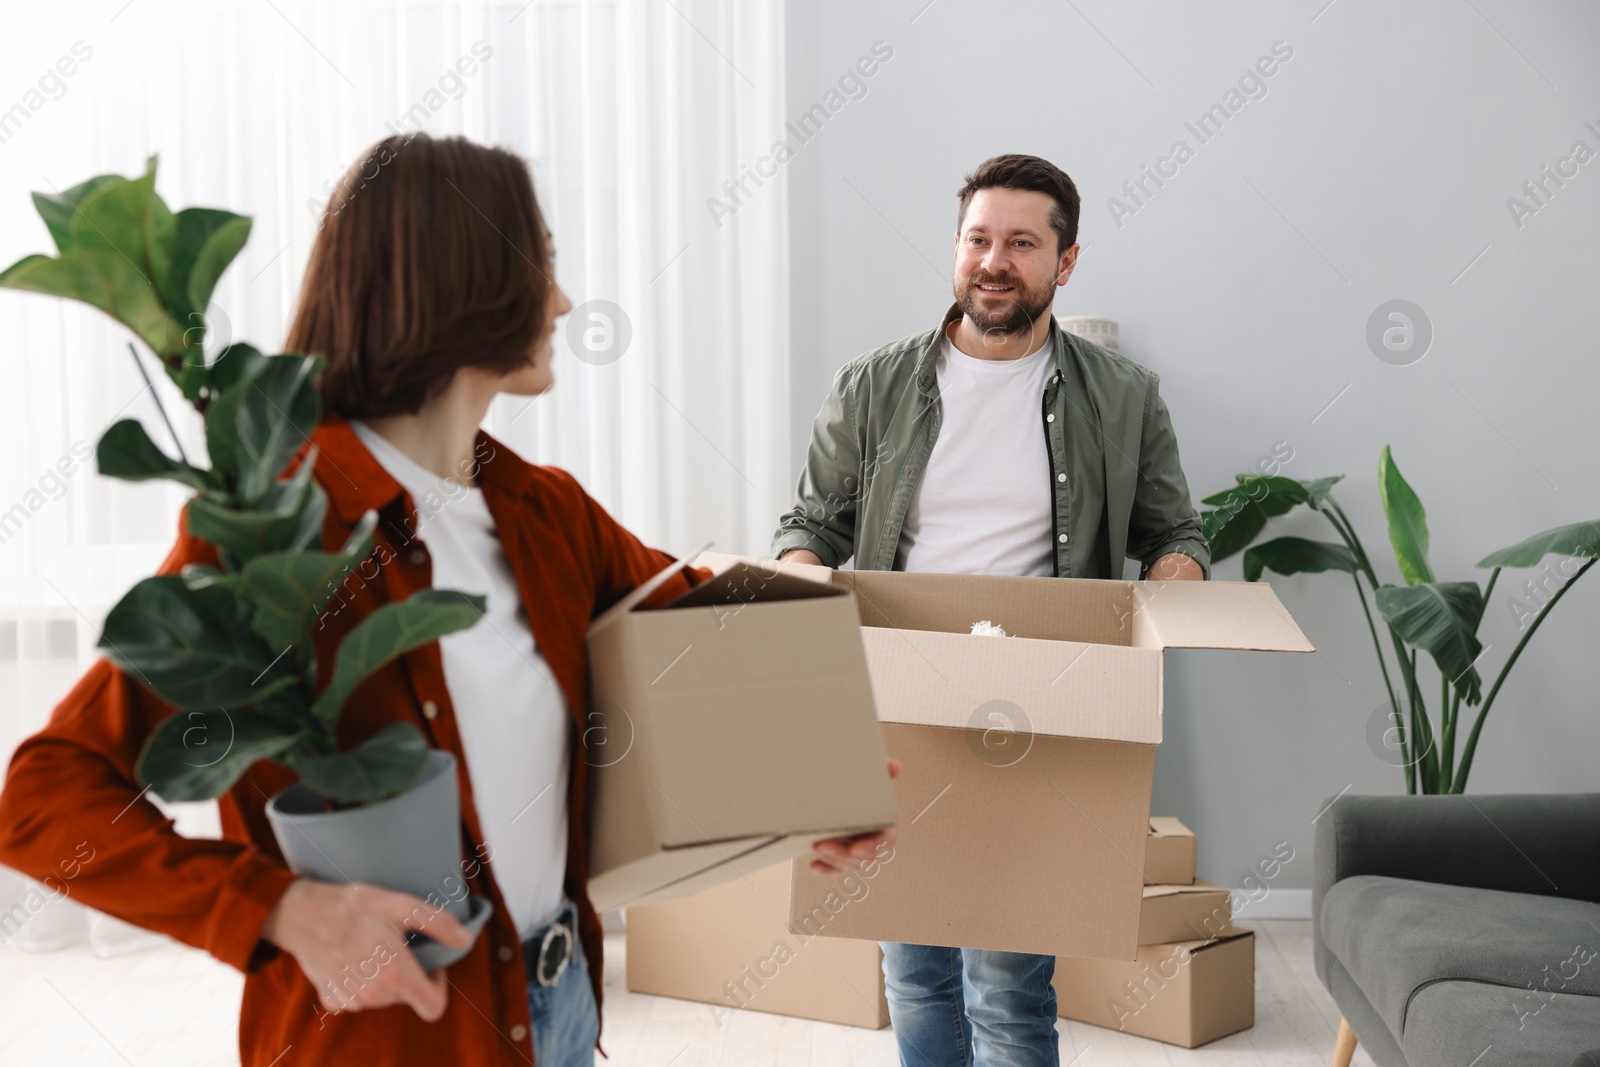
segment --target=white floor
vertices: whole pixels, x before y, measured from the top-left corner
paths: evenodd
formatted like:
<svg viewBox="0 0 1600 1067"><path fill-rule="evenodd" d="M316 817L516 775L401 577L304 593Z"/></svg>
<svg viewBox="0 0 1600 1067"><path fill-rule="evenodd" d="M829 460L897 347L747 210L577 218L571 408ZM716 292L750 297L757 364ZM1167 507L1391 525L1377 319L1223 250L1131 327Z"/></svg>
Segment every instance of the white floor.
<svg viewBox="0 0 1600 1067"><path fill-rule="evenodd" d="M83 946L36 956L13 950L0 953L0 1061L8 1067L218 1067L238 1064L234 1039L241 977L201 953L170 946L111 960L97 959ZM745 1011L718 1030L704 1005L628 993L623 987L623 938L612 934L606 942L606 1027L602 1042L611 1059L595 1061L608 1067L892 1067L897 1061L891 1030L869 1031ZM1061 1063L1075 1067L1235 1067L1327 1067L1340 1014L1314 975L1308 920L1256 920L1248 924L1258 931L1256 1027L1195 1050L1184 1050L1084 1024L1061 1021ZM1373 1067L1371 1059L1358 1049L1355 1065Z"/></svg>

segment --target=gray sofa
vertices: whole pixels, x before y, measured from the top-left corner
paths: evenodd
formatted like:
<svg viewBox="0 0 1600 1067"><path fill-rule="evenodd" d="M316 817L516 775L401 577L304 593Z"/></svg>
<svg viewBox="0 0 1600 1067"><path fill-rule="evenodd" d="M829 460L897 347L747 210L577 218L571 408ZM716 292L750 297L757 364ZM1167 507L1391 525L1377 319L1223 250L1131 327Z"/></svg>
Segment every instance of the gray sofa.
<svg viewBox="0 0 1600 1067"><path fill-rule="evenodd" d="M1600 1067L1600 795L1465 795L1446 796L1340 796L1316 820L1313 929L1315 968L1356 1037L1378 1067Z"/></svg>

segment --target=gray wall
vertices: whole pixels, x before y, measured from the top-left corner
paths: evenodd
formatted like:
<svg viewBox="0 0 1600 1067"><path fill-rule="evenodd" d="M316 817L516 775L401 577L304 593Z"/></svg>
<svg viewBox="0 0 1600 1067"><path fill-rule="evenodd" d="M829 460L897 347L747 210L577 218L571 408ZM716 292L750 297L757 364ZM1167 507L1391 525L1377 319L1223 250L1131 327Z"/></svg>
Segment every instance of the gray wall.
<svg viewBox="0 0 1600 1067"><path fill-rule="evenodd" d="M1578 1L1521 6L1506 0L1257 4L970 3L917 0L873 4L810 1L789 4L789 112L799 116L880 38L895 49L859 99L849 101L788 165L792 188L795 455L835 369L861 351L933 325L948 303L954 192L966 172L988 155L1015 150L1047 156L1072 174L1083 196L1080 267L1056 301L1057 314L1105 314L1121 322L1123 353L1161 373L1195 499L1224 488L1282 440L1294 450L1286 475L1347 475L1336 492L1387 580L1398 580L1376 493L1377 453L1386 442L1429 510L1434 570L1443 578L1481 578L1474 561L1539 529L1600 516L1591 412L1599 383L1593 313L1600 214L1600 158L1586 163L1534 213L1515 220L1506 201L1581 141L1600 152L1600 9ZM1313 816L1337 792L1401 792L1403 777L1369 747L1365 726L1384 695L1368 633L1348 577L1272 578L1273 587L1320 651L1313 655L1176 652L1169 655L1165 742L1159 748L1153 810L1182 817L1199 833L1201 874L1232 887L1280 839L1298 851L1273 886L1309 887ZM1486 727L1470 788L1477 792L1595 790L1600 714L1590 682L1600 615L1600 579L1592 576L1566 596L1520 660ZM1397 297L1420 305L1435 331L1429 351L1406 366L1379 360L1365 340L1369 316ZM1204 146L1186 128L1280 40L1294 53ZM1195 152L1138 210L1115 223L1106 201L1183 138ZM1491 646L1480 663L1492 679L1519 636L1508 601L1527 574L1503 573L1482 632ZM1320 517L1304 514L1275 521L1279 532L1333 539ZM1238 557L1218 565L1216 578L1238 580Z"/></svg>

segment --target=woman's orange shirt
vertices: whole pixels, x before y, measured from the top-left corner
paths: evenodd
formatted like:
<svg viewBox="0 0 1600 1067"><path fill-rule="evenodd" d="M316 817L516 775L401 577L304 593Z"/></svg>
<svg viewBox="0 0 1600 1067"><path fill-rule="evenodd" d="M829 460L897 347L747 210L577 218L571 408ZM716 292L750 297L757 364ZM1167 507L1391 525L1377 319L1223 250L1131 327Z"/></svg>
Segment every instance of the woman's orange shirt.
<svg viewBox="0 0 1600 1067"><path fill-rule="evenodd" d="M363 683L346 704L337 735L347 749L396 721L410 721L458 760L469 891L492 898L495 914L467 957L448 968L449 1000L443 1019L426 1024L406 1005L328 1015L294 959L258 937L262 926L294 875L287 869L264 814L266 799L296 779L277 763L258 762L221 798L222 840L187 839L142 794L133 770L145 738L174 710L104 659L96 663L55 710L47 726L16 749L0 797L0 861L92 907L206 951L246 973L239 1029L243 1067L353 1063L525 1065L533 1063L524 968L516 931L492 877L493 860L483 845L466 760L435 642L388 664ZM626 531L563 470L530 464L482 432L477 438L478 480L518 584L536 642L564 695L572 721L566 890L577 905L597 1005L601 999L602 943L599 921L586 892L588 763L582 758L587 681L585 632L594 617L674 560ZM314 477L329 497L323 543L337 547L369 508L379 512L375 554L348 579L325 613L316 641L323 685L337 640L374 609L432 585L427 547L415 537L415 505L342 419L333 416L316 429L308 442L318 450ZM160 571L173 574L189 562L216 562L212 546L191 536L181 519L179 539ZM651 596L650 605L674 598L710 572L688 567Z"/></svg>

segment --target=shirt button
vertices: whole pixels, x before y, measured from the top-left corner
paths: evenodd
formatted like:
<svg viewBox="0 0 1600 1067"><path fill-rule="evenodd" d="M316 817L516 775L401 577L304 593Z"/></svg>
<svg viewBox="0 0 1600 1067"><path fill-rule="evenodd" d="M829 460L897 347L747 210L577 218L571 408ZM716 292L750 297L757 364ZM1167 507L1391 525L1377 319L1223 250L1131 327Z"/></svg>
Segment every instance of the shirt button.
<svg viewBox="0 0 1600 1067"><path fill-rule="evenodd" d="M423 701L422 709L426 719L433 720L439 715L439 708L437 703L431 700Z"/></svg>
<svg viewBox="0 0 1600 1067"><path fill-rule="evenodd" d="M1067 476L1063 473L1058 473L1057 478L1058 482L1065 482Z"/></svg>
<svg viewBox="0 0 1600 1067"><path fill-rule="evenodd" d="M498 958L503 962L511 962L514 957L514 950L508 945L502 945L497 951Z"/></svg>
<svg viewBox="0 0 1600 1067"><path fill-rule="evenodd" d="M408 557L411 564L420 566L427 562L428 557L427 552L424 548L419 547L411 550Z"/></svg>
<svg viewBox="0 0 1600 1067"><path fill-rule="evenodd" d="M1051 413L1047 415L1047 422L1053 423L1055 420L1055 413Z"/></svg>
<svg viewBox="0 0 1600 1067"><path fill-rule="evenodd" d="M512 1027L509 1032L509 1036L513 1041L520 1042L524 1040L528 1034L528 1028L520 1023Z"/></svg>
<svg viewBox="0 0 1600 1067"><path fill-rule="evenodd" d="M1066 534L1062 534L1058 536L1058 541L1061 543L1066 543L1067 539L1068 539Z"/></svg>

